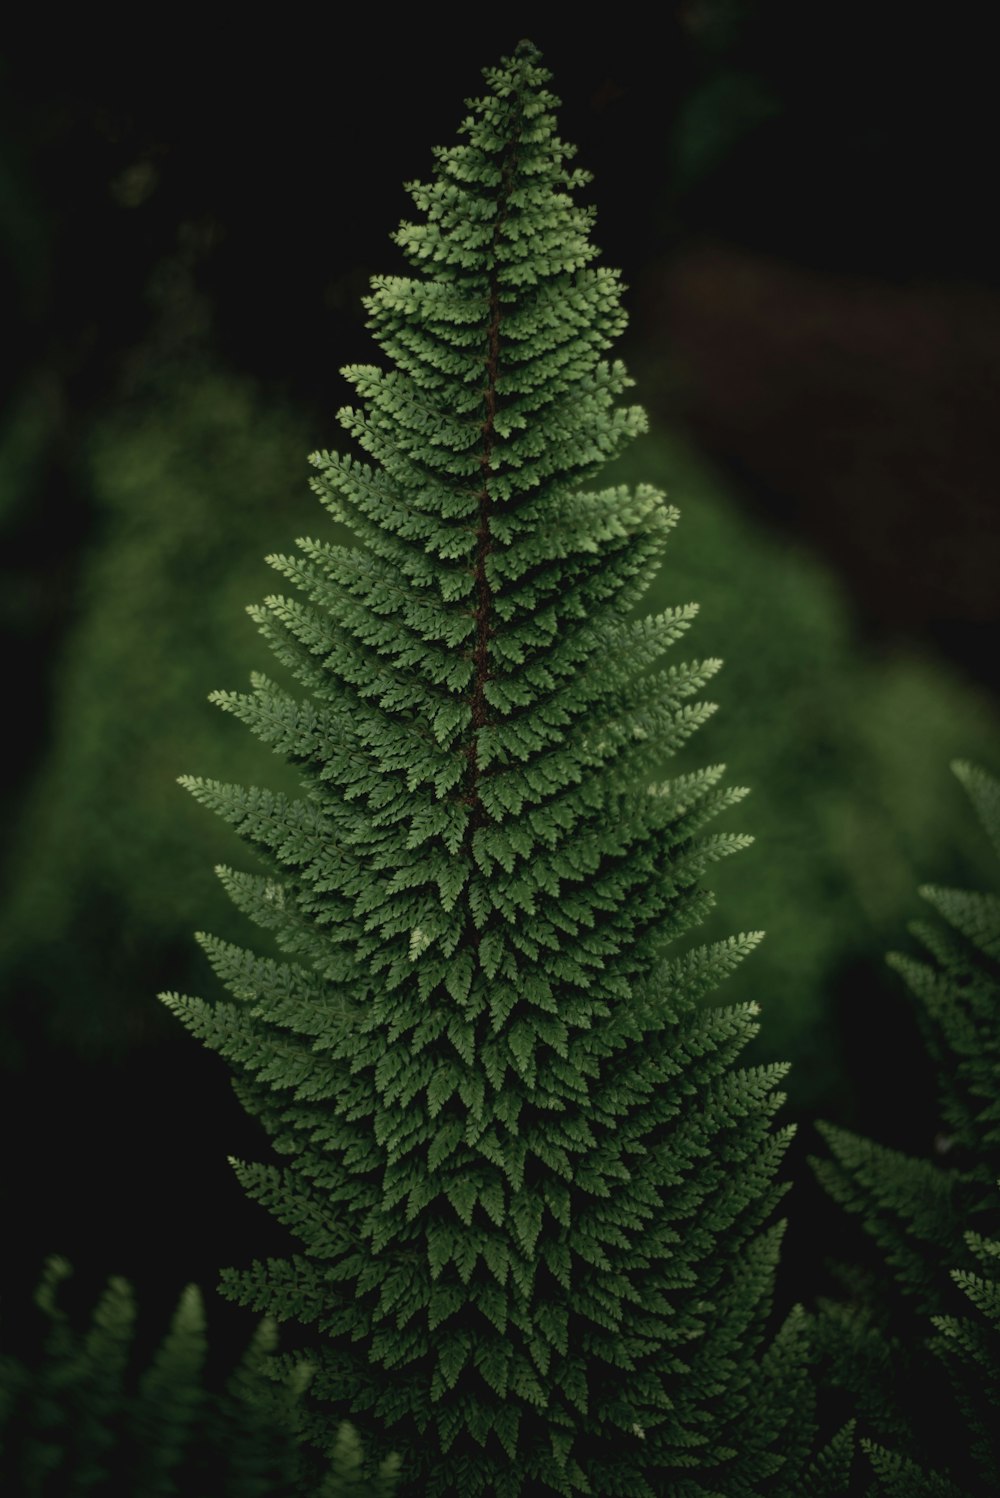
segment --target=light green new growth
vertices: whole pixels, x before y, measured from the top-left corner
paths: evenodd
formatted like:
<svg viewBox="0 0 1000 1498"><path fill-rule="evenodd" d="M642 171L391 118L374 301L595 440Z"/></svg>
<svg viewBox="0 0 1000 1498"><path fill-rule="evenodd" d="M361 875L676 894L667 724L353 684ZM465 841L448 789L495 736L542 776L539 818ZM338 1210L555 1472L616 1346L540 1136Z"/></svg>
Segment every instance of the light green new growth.
<svg viewBox="0 0 1000 1498"><path fill-rule="evenodd" d="M703 1000L757 943L755 934L673 951L713 904L703 873L749 840L709 825L744 793L724 786L720 766L662 779L663 764L713 710L698 695L719 662L666 663L696 613L693 604L635 618L677 515L651 486L590 488L603 465L645 426L641 409L617 404L630 380L605 354L624 326L619 275L595 264L590 211L573 199L588 177L570 168L536 50L523 42L470 105L460 145L437 152L434 180L409 186L419 217L396 234L413 275L376 277L365 307L390 368L348 368L358 399L339 419L370 460L316 453L316 493L358 540L354 549L309 539L271 562L291 587L251 613L301 696L255 675L250 693L216 692L215 700L303 773L300 798L189 777L183 783L260 854L266 873L219 872L236 905L276 938L282 961L200 937L232 1002L165 996L184 1024L233 1065L240 1098L269 1134L281 1163L234 1163L243 1186L300 1240L300 1252L225 1274L224 1290L239 1302L311 1328L313 1436L325 1448L348 1411L374 1447L402 1451L405 1492L423 1495L701 1495L800 1492L811 1428L803 1413L804 1318L797 1313L769 1345L765 1334L781 1228L768 1222L782 1191L774 1176L791 1131L772 1129L782 1066L740 1069L735 1058L758 1027L756 1003L711 1009ZM822 1470L841 1471L849 1442L839 1437Z"/></svg>

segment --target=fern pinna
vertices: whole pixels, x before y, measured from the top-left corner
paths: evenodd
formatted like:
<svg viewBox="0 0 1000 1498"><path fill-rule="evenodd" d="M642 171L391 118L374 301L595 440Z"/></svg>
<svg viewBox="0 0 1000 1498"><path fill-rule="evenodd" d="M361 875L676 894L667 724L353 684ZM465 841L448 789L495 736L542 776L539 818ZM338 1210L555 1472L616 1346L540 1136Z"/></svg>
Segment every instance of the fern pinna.
<svg viewBox="0 0 1000 1498"><path fill-rule="evenodd" d="M594 265L590 210L573 201L587 174L570 169L536 50L524 42L487 77L454 148L437 151L434 180L409 187L421 219L396 233L414 274L376 277L365 307L391 367L346 369L361 401L339 418L372 462L322 451L313 487L358 545L306 540L272 564L299 591L251 611L277 658L306 689L301 697L258 675L249 695L221 691L215 700L304 772L300 799L188 777L187 789L237 827L269 872L219 872L237 907L273 933L286 961L200 938L233 1003L166 996L184 1023L234 1066L240 1098L264 1126L284 1164L235 1164L244 1187L299 1238L301 1253L225 1274L224 1290L237 1301L314 1328L314 1434L324 1447L342 1412L401 1454L407 1493L754 1494L798 1461L805 1423L793 1417L804 1336L799 1317L763 1348L780 1228L766 1223L781 1192L774 1175L789 1134L771 1127L782 1068L739 1069L733 1061L758 1025L755 1004L705 1009L700 1001L756 944L753 935L667 956L711 906L702 871L748 839L704 828L739 797L715 767L657 782L655 773L712 710L696 696L719 663L663 664L695 606L634 618L676 517L654 488L586 487L645 423L642 410L617 403L631 381L605 353L625 323L618 273Z"/></svg>
<svg viewBox="0 0 1000 1498"><path fill-rule="evenodd" d="M911 1157L828 1125L822 1128L833 1157L813 1162L821 1180L834 1198L859 1217L877 1245L888 1272L877 1286L878 1310L857 1295L854 1305L828 1303L820 1322L820 1341L828 1354L832 1380L851 1388L870 1432L866 1442L885 1498L983 1498L1000 1490L1000 1161L1000 898L996 895L927 885L920 891L945 924L920 922L911 928L926 948L928 961L894 953L890 959L916 998L940 1085L944 1128L937 1141L939 1160ZM953 767L1000 855L1000 781L978 767L959 761Z"/></svg>

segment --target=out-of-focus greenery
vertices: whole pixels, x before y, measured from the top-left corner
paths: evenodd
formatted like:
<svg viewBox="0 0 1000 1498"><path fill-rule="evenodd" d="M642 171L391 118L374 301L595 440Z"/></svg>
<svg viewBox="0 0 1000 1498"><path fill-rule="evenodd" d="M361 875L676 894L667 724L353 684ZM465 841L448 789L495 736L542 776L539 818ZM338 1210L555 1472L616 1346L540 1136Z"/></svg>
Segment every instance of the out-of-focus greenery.
<svg viewBox="0 0 1000 1498"><path fill-rule="evenodd" d="M819 1126L827 1149L810 1163L826 1192L863 1228L871 1243L851 1249L859 1263L834 1268L840 1294L821 1300L814 1330L820 1382L850 1398L879 1482L876 1491L890 1498L943 1494L995 1495L1000 1479L1000 1205L996 1189L1000 1163L1000 903L998 895L925 883L919 891L935 915L909 924L920 955L893 953L888 959L910 989L937 1077L935 1158L902 1152L828 1123ZM996 854L1000 856L1000 779L960 760L952 765Z"/></svg>
<svg viewBox="0 0 1000 1498"><path fill-rule="evenodd" d="M58 395L54 379L37 373L24 381L0 417L0 521L5 521L10 510L30 499L35 491L39 476L44 464L46 443L52 429L54 412L58 404Z"/></svg>
<svg viewBox="0 0 1000 1498"><path fill-rule="evenodd" d="M42 1031L92 1052L115 1051L162 1034L166 1022L152 994L164 984L198 993L207 980L190 933L197 928L244 935L210 868L221 861L245 865L246 854L174 784L181 772L281 786L283 767L205 700L210 689L242 686L263 655L244 606L277 589L263 555L330 526L306 486L306 453L329 437L205 361L177 362L96 426L88 452L93 501L104 520L86 562L77 622L57 673L51 748L37 770L7 857L8 898L0 929L0 979L9 1009L0 1019L15 1045L15 1015L29 1011ZM854 639L849 613L829 574L814 560L748 522L720 479L677 438L662 432L636 445L620 477L658 482L681 509L681 522L648 606L697 600L702 612L689 638L690 653L725 658L716 693L722 709L685 751L682 768L722 759L754 795L729 821L757 835L757 846L716 873L718 931L765 928L768 938L741 975L742 991L763 1003L763 1050L793 1060L792 1097L802 1105L827 1105L846 1084L838 1017L846 975L865 960L873 967L903 919L920 869L945 868L953 851L952 812L937 792L938 767L957 755L995 763L1000 734L986 701L929 662L873 656Z"/></svg>
<svg viewBox="0 0 1000 1498"><path fill-rule="evenodd" d="M64 1259L49 1259L36 1298L42 1330L29 1354L30 1364L6 1351L0 1355L0 1487L14 1498L80 1498L86 1494L184 1495L210 1490L217 1498L271 1498L277 1494L307 1498L392 1498L400 1465L396 1457L387 1458L371 1478L364 1475L361 1441L348 1421L341 1424L323 1476L300 1436L299 1403L311 1376L308 1364L278 1368L276 1324L265 1319L221 1388L207 1370L208 1340L202 1297L194 1284L183 1291L169 1329L143 1370L136 1366L136 1301L128 1281L112 1277L82 1332L58 1302L59 1285L71 1272Z"/></svg>
<svg viewBox="0 0 1000 1498"><path fill-rule="evenodd" d="M702 609L690 636L690 648L726 661L713 693L721 709L685 751L688 758L724 760L736 782L750 785L753 796L729 819L758 838L755 848L720 867L711 880L718 893L717 929L764 928L767 938L744 969L740 984L763 1004L762 1051L794 1062L789 1082L792 1099L813 1108L822 1100L836 1107L852 1059L844 1051L865 1044L842 1012L860 972L877 999L879 957L904 919L920 870L957 856L953 807L940 793L939 765L961 754L991 762L1000 751L1000 725L988 697L928 660L867 650L854 634L849 607L831 575L814 557L748 521L717 476L676 438L660 433L638 448L627 473L661 483L681 510L680 523L649 606L695 599ZM969 867L986 872L979 846L970 837L960 850ZM877 1028L880 1015L869 1011L868 1023Z"/></svg>
<svg viewBox="0 0 1000 1498"><path fill-rule="evenodd" d="M261 776L260 756L207 705L207 693L219 684L242 684L255 659L256 637L244 606L273 585L263 557L313 520L315 506L300 477L311 442L303 423L280 410L266 411L248 384L194 363L113 412L93 432L88 455L93 502L102 521L84 566L77 620L55 678L52 744L35 777L7 863L8 898L0 932L6 1001L41 1005L47 1031L89 1050L116 1050L162 1025L151 991L169 976L190 971L189 930L206 922L226 925L230 909L211 877L212 864L234 852L175 784L178 773L191 769L233 778Z"/></svg>

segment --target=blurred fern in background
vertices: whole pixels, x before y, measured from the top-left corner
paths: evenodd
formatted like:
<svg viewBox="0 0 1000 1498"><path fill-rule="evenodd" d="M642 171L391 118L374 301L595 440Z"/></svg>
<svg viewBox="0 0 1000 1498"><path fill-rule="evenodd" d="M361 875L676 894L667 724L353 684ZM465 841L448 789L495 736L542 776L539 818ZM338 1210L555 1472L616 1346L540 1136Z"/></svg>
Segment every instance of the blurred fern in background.
<svg viewBox="0 0 1000 1498"><path fill-rule="evenodd" d="M184 1290L167 1332L144 1367L138 1364L135 1342L136 1305L130 1285L118 1276L110 1279L83 1332L59 1304L58 1289L71 1271L64 1259L49 1259L36 1298L40 1324L21 1356L0 1350L0 1490L15 1498L79 1498L83 1495L128 1495L132 1498L187 1498L198 1492L221 1498L393 1498L398 1461L388 1457L377 1473L366 1474L359 1438L348 1423L342 1424L324 1473L316 1473L299 1440L299 1405L311 1372L306 1363L278 1375L274 1354L277 1338L274 1322L261 1322L243 1357L225 1374L207 1372L208 1342L202 1299L194 1284Z"/></svg>
<svg viewBox="0 0 1000 1498"><path fill-rule="evenodd" d="M942 1129L936 1140L936 1159L910 1156L828 1124L821 1129L832 1155L813 1162L821 1181L833 1197L860 1221L877 1246L876 1266L866 1274L847 1272L848 1299L826 1301L819 1325L828 1379L854 1400L881 1488L888 1498L967 1493L986 1498L1000 1488L1000 1205L996 1194L1000 1172L1000 897L930 884L920 890L940 920L911 926L928 954L922 960L896 953L890 959L915 997L939 1084ZM965 761L954 766L998 855L1000 850L1000 781Z"/></svg>

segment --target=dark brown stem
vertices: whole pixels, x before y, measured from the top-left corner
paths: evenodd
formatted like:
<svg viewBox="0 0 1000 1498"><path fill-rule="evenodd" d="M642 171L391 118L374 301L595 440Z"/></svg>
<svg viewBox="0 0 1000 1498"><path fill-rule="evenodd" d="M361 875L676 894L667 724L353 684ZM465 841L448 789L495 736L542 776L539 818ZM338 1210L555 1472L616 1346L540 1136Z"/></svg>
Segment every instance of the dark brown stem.
<svg viewBox="0 0 1000 1498"><path fill-rule="evenodd" d="M493 455L496 439L497 386L500 352L501 308L497 252L506 217L506 203L512 189L517 141L515 136L502 166L503 199L493 235L494 259L490 277L489 325L487 334L486 383L484 394L483 446L479 462L481 485L475 494L479 501L476 554L474 568L475 585L474 592L476 630L473 656L474 672L471 698L471 737L467 752L469 765L466 781L466 799L471 807L468 829L469 845L476 829L487 820L479 792L478 733L489 721L486 685L490 677L489 643L492 632L492 591L487 574L487 561L493 546L490 524L492 505L490 482L493 472Z"/></svg>
<svg viewBox="0 0 1000 1498"><path fill-rule="evenodd" d="M478 754L478 734L490 721L485 689L490 678L490 641L492 633L493 596L487 572L487 560L494 546L490 526L492 503L490 484L493 473L493 455L496 439L497 387L500 360L502 312L499 275L499 248L513 184L518 138L515 134L501 166L502 196L492 238L493 260L489 284L489 317L485 371L483 442L479 463L478 516L474 570L474 613L476 625L473 653L473 684L469 701L471 714L467 772L464 797L470 808L467 825L465 851L471 857L474 834L489 818L481 799ZM470 914L465 939L478 952L481 934Z"/></svg>

